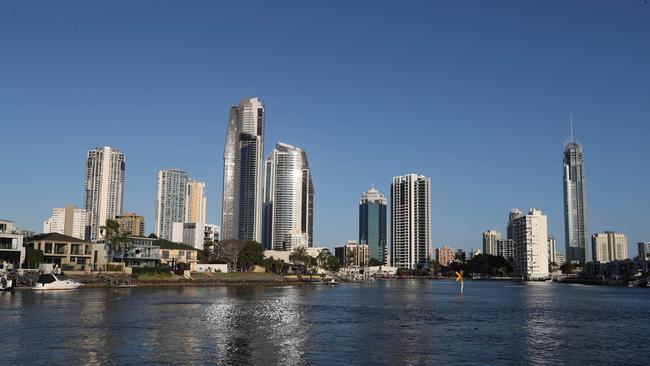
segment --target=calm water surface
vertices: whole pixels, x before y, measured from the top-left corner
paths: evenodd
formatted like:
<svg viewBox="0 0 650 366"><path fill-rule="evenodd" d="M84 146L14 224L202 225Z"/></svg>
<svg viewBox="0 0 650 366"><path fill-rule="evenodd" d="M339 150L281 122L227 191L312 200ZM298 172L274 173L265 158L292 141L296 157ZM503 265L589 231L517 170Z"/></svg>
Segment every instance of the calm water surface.
<svg viewBox="0 0 650 366"><path fill-rule="evenodd" d="M62 364L117 365L146 364L223 364L242 365L361 364L412 365L435 364L607 364L650 365L650 290L561 284L484 281L467 281L464 296L458 295L457 285L451 281L394 280L363 285L275 287L242 287L90 289L68 292L39 293L28 291L0 294L0 365Z"/></svg>

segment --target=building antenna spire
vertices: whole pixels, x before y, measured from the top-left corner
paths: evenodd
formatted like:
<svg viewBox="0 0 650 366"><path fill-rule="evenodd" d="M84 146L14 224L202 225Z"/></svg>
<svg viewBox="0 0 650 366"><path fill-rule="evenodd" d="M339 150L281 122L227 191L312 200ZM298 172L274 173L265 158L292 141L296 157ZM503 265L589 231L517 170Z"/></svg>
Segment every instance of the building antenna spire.
<svg viewBox="0 0 650 366"><path fill-rule="evenodd" d="M573 115L574 114L570 113L570 142L572 143L576 142L574 141L573 128Z"/></svg>

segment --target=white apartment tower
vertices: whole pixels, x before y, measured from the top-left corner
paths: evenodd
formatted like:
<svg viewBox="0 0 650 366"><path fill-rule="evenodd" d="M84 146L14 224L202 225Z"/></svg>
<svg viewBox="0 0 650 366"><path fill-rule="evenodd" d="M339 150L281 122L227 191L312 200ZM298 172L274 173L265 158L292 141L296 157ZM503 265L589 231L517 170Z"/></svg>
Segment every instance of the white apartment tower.
<svg viewBox="0 0 650 366"><path fill-rule="evenodd" d="M100 226L104 225L107 219L113 219L122 213L124 194L125 166L125 155L115 148L105 146L96 148L88 151L86 166L84 194L84 208L87 212L87 222L89 233L89 240L95 240L100 239Z"/></svg>
<svg viewBox="0 0 650 366"><path fill-rule="evenodd" d="M428 264L428 255L431 244L430 237L430 177L414 174L394 177L391 186L391 232L392 240L390 261L393 267L412 269L425 268Z"/></svg>
<svg viewBox="0 0 650 366"><path fill-rule="evenodd" d="M186 204L188 181L188 175L183 171L172 169L163 169L158 172L157 180L156 201L155 224L154 232L160 239L172 240L173 223L180 222L184 222L186 211Z"/></svg>
<svg viewBox="0 0 650 366"><path fill-rule="evenodd" d="M548 278L549 274L548 242L547 225L547 218L539 209L531 209L526 215L515 219L513 223L515 268L518 274L529 279L543 279Z"/></svg>
<svg viewBox="0 0 650 366"><path fill-rule="evenodd" d="M265 165L264 214L262 245L267 249L280 250L291 250L297 245L304 245L313 246L313 217L314 189L310 170L306 154L303 149L280 142L270 153Z"/></svg>
<svg viewBox="0 0 650 366"><path fill-rule="evenodd" d="M495 256L498 255L498 248L497 243L501 238L501 233L494 230L488 230L482 234L483 253L486 254Z"/></svg>
<svg viewBox="0 0 650 366"><path fill-rule="evenodd" d="M84 209L77 208L73 205L69 205L63 208L54 208L52 211L52 216L44 222L43 229L43 233L58 233L74 237L79 239L86 240L89 233L87 233L87 211Z"/></svg>

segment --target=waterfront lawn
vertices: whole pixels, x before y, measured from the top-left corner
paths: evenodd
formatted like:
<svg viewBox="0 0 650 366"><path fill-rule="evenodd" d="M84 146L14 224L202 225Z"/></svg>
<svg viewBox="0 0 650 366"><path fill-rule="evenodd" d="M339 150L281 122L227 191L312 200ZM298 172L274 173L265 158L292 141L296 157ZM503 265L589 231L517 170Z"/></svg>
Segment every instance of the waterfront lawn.
<svg viewBox="0 0 650 366"><path fill-rule="evenodd" d="M238 272L222 273L218 272L214 273L200 273L196 272L191 274L192 278L196 281L207 282L237 282L235 283L244 282L282 282L283 278L273 273L247 272Z"/></svg>

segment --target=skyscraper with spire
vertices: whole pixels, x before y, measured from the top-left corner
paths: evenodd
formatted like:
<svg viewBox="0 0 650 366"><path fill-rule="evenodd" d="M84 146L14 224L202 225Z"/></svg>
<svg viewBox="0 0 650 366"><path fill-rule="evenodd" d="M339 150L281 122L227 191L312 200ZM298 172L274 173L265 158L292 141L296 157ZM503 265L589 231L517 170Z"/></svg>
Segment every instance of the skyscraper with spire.
<svg viewBox="0 0 650 366"><path fill-rule="evenodd" d="M242 98L238 106L231 107L228 127L224 152L224 168L222 202L222 239L229 239L253 240L261 243L262 235L263 170L264 166L263 156L264 148L264 127L265 113L264 106L258 98Z"/></svg>
<svg viewBox="0 0 650 366"><path fill-rule="evenodd" d="M566 261L576 263L586 263L586 249L589 238L587 227L587 204L586 199L583 146L575 140L573 133L573 119L570 115L570 137L568 142L564 146L564 156L563 160L564 170L563 186L564 200L565 234L566 256Z"/></svg>

